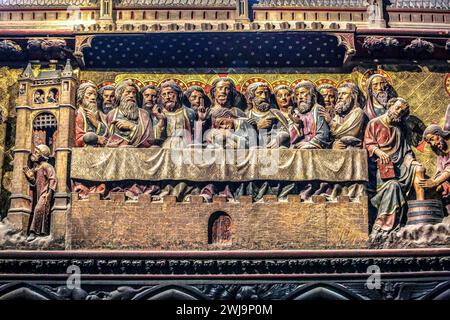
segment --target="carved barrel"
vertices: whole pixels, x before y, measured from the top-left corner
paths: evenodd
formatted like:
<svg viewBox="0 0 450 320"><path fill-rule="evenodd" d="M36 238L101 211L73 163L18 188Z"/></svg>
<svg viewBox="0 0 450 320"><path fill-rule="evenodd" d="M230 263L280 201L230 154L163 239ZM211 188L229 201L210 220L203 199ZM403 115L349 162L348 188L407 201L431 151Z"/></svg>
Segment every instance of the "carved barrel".
<svg viewBox="0 0 450 320"><path fill-rule="evenodd" d="M438 200L432 199L434 200L414 200L408 201L408 216L407 225L433 224L440 223L443 219L442 201Z"/></svg>

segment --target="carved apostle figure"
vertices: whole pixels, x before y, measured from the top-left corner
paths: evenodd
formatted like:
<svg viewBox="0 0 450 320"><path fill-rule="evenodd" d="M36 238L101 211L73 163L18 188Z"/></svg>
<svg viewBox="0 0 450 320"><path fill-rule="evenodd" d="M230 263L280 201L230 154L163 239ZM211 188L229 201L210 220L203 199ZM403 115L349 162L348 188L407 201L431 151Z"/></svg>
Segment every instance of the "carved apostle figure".
<svg viewBox="0 0 450 320"><path fill-rule="evenodd" d="M367 98L366 105L364 110L369 119L370 120L382 115L386 113L387 109L387 102L391 99L397 96L393 88L383 76L379 74L373 74L367 81L367 90L366 94Z"/></svg>
<svg viewBox="0 0 450 320"><path fill-rule="evenodd" d="M311 149L330 148L330 133L329 126L323 115L325 109L317 103L317 92L313 83L305 80L300 82L295 88L294 92L297 102L297 107L293 109L292 120L294 124L291 126L290 135L291 144L296 146L293 147L304 149Z"/></svg>
<svg viewBox="0 0 450 320"><path fill-rule="evenodd" d="M364 134L364 130L368 120L360 104L360 95L359 88L354 83L343 83L338 90L338 100L335 109L335 115L330 123L330 127L332 138L334 138L333 149L345 149L351 147L361 147Z"/></svg>
<svg viewBox="0 0 450 320"><path fill-rule="evenodd" d="M77 103L78 107L76 115L76 130L75 135L77 147L83 147L87 145L94 146L104 146L107 141L108 128L106 122L105 115L98 109L97 102L97 88L95 84L91 82L87 82L80 85L77 91Z"/></svg>
<svg viewBox="0 0 450 320"><path fill-rule="evenodd" d="M432 179L424 179L419 182L420 186L426 189L433 189L441 193L447 208L447 212L450 212L450 164L450 131L445 130L437 125L430 125L425 130L423 136L424 140L429 144L432 150L437 156L436 171Z"/></svg>
<svg viewBox="0 0 450 320"><path fill-rule="evenodd" d="M115 87L112 85L106 85L99 89L98 94L100 105L103 112L106 115L115 108L116 103L115 94Z"/></svg>
<svg viewBox="0 0 450 320"><path fill-rule="evenodd" d="M182 148L193 143L193 129L196 116L195 111L183 105L182 102L183 94L181 89L175 81L170 80L161 84L160 89L160 108L154 111L155 117L159 120L158 124L155 128L155 134L158 139L164 140L163 147L168 148Z"/></svg>
<svg viewBox="0 0 450 320"><path fill-rule="evenodd" d="M214 114L221 114L223 110L220 109L227 109L231 111L234 116L238 118L242 117L245 118L246 116L242 110L235 106L235 98L237 95L236 87L232 79L228 78L218 78L213 81L210 92L212 103L211 111L213 114L211 123L215 123Z"/></svg>
<svg viewBox="0 0 450 320"><path fill-rule="evenodd" d="M158 106L159 88L153 85L147 85L143 87L142 87L140 91L143 97L142 108L148 112L150 116L154 118L153 115L153 109ZM155 123L152 124L156 125Z"/></svg>
<svg viewBox="0 0 450 320"><path fill-rule="evenodd" d="M203 143L204 133L211 127L210 118L210 107L211 103L208 97L202 87L198 86L190 86L184 94L185 105L189 107L196 112L196 119L194 125L194 139L196 143Z"/></svg>
<svg viewBox="0 0 450 320"><path fill-rule="evenodd" d="M139 94L139 90L136 84L131 80L124 80L116 86L115 93L117 107L108 113L106 121L109 127L109 136L108 147L134 147L145 148L154 145L155 141L153 131L152 122L148 113L139 107L140 98Z"/></svg>
<svg viewBox="0 0 450 320"><path fill-rule="evenodd" d="M398 223L411 190L415 190L417 200L424 200L424 189L418 184L424 177L424 168L415 160L415 156L405 136L405 120L409 113L409 106L405 99L399 98L389 100L387 113L370 121L365 131L364 144L369 154L369 193L375 194L371 199L372 205L377 209L378 213L372 229L370 240L374 242L385 239L394 226Z"/></svg>
<svg viewBox="0 0 450 320"><path fill-rule="evenodd" d="M288 121L278 109L271 108L270 101L270 91L269 86L261 82L257 82L250 85L247 90L247 101L251 107L247 115L249 123L253 125L259 134L260 143L259 144L268 148L272 148L282 146L289 147L290 138L288 128L289 126Z"/></svg>
<svg viewBox="0 0 450 320"><path fill-rule="evenodd" d="M333 119L335 115L335 106L338 99L338 90L332 85L327 83L323 83L325 84L322 84L317 87L318 95L318 104L322 105L325 109L329 116L329 119Z"/></svg>
<svg viewBox="0 0 450 320"><path fill-rule="evenodd" d="M291 117L292 111L294 107L294 98L293 91L289 86L285 85L279 85L281 86L277 86L274 90L274 94L277 106L283 116L288 120L289 124L292 122Z"/></svg>
<svg viewBox="0 0 450 320"><path fill-rule="evenodd" d="M35 200L35 204L33 208L33 215L28 237L27 236L27 241L31 241L35 240L37 236L45 236L49 234L50 228L50 220L51 208L57 184L57 180L54 167L48 163L48 160L51 152L49 147L45 145L38 145L30 157L30 159L33 165L32 168L26 167L23 170L24 173L33 190Z"/></svg>

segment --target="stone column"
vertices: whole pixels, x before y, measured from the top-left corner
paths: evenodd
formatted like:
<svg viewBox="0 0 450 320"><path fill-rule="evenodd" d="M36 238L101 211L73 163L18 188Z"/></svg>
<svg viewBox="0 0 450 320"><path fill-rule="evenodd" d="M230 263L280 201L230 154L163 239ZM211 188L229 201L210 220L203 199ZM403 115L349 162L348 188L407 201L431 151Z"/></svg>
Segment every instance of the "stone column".
<svg viewBox="0 0 450 320"><path fill-rule="evenodd" d="M12 189L10 209L9 208L7 219L16 230L21 230L26 233L28 228L32 205L32 198L30 194L30 188L27 180L23 172L23 168L28 165L28 161L32 146L32 125L30 117L31 111L30 103L31 95L29 88L31 83L31 76L27 76L26 72L32 70L30 65L19 80L21 88L19 93L18 104L16 108L17 117L16 130L16 136L14 152L14 158L13 165L14 165L11 189Z"/></svg>
<svg viewBox="0 0 450 320"><path fill-rule="evenodd" d="M57 240L62 240L65 238L67 222L67 216L69 208L70 198L70 159L71 149L75 144L75 113L77 80L70 66L70 61L68 61L64 70L61 75L61 90L58 118L58 131L55 156L56 163L55 168L58 180L57 189L55 195L55 202L52 213L51 233L53 238Z"/></svg>

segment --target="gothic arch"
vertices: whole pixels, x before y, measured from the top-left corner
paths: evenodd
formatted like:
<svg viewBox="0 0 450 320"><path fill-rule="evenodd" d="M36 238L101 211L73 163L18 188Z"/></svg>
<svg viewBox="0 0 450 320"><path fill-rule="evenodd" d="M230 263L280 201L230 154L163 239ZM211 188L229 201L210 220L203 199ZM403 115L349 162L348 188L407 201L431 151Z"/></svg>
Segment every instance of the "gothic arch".
<svg viewBox="0 0 450 320"><path fill-rule="evenodd" d="M350 291L346 288L340 285L319 283L314 283L312 284L308 284L301 287L285 297L285 300L362 300L362 298Z"/></svg>
<svg viewBox="0 0 450 320"><path fill-rule="evenodd" d="M226 212L222 211L215 211L210 217L208 223L208 244L219 244L228 245L232 243L233 225L231 217Z"/></svg>
<svg viewBox="0 0 450 320"><path fill-rule="evenodd" d="M437 287L420 299L421 300L450 300L450 281L449 281L437 286Z"/></svg>
<svg viewBox="0 0 450 320"><path fill-rule="evenodd" d="M180 285L161 285L147 290L134 296L132 300L207 300L210 299L197 289L188 286Z"/></svg>
<svg viewBox="0 0 450 320"><path fill-rule="evenodd" d="M45 290L44 290L36 286L26 283L17 282L19 283L11 283L4 285L0 287L0 300L49 300L57 298Z"/></svg>

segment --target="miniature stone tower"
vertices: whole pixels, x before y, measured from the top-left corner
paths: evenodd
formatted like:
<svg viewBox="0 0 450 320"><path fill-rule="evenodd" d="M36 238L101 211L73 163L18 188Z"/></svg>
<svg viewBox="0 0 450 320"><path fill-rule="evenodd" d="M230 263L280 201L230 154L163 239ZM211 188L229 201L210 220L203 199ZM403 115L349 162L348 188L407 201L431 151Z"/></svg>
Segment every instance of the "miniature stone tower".
<svg viewBox="0 0 450 320"><path fill-rule="evenodd" d="M56 239L61 239L65 236L66 216L70 195L69 191L68 170L71 148L74 144L74 125L76 101L77 78L68 59L63 70L57 70L55 61L51 61L48 69L33 69L30 62L19 78L19 93L17 110L16 143L14 162L11 204L8 214L8 219L15 229L27 232L32 211L33 199L30 189L22 170L28 163L30 154L38 144L45 144L49 146L55 161L55 167L58 179L58 184L51 219L51 235Z"/></svg>

